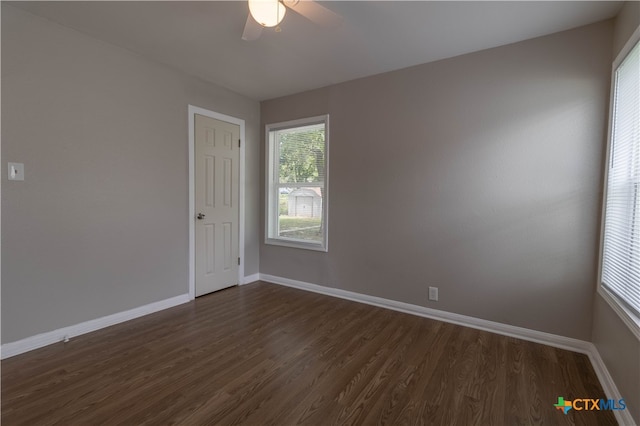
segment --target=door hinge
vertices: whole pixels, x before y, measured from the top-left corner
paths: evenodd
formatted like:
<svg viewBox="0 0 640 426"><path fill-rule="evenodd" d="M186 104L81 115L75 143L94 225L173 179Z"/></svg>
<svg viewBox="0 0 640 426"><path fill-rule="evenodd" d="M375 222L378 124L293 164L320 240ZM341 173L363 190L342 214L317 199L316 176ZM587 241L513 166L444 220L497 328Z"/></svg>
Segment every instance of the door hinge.
<svg viewBox="0 0 640 426"><path fill-rule="evenodd" d="M238 143L238 147L241 147L241 141L239 138Z"/></svg>
<svg viewBox="0 0 640 426"><path fill-rule="evenodd" d="M238 259L238 265L240 265L241 260L239 256Z"/></svg>

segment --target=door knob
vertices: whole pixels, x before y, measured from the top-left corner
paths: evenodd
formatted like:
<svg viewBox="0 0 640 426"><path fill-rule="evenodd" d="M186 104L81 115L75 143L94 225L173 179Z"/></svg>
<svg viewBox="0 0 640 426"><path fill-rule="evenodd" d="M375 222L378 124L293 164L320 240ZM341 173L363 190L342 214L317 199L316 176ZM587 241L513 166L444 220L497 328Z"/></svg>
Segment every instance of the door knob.
<svg viewBox="0 0 640 426"><path fill-rule="evenodd" d="M205 215L201 213L198 213L197 218L197 219L201 220L205 218Z"/></svg>

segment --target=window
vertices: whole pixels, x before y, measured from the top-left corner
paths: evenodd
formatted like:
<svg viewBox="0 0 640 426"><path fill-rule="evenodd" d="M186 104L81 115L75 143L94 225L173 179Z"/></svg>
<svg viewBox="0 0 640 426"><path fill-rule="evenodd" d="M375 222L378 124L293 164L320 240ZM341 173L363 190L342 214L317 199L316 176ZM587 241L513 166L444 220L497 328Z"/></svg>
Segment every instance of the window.
<svg viewBox="0 0 640 426"><path fill-rule="evenodd" d="M604 209L601 279L602 286L626 315L639 325L640 311L640 44L635 36L630 48L624 49L620 59L614 63L613 83L605 200Z"/></svg>
<svg viewBox="0 0 640 426"><path fill-rule="evenodd" d="M267 125L266 136L268 157L267 162L267 212L266 243L322 251L327 251L328 150L328 115L306 119Z"/></svg>

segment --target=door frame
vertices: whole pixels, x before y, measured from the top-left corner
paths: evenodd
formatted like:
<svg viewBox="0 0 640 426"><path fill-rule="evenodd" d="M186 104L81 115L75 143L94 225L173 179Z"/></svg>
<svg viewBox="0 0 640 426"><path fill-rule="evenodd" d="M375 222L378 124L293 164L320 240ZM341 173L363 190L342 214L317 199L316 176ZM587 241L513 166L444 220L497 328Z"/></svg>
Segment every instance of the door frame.
<svg viewBox="0 0 640 426"><path fill-rule="evenodd" d="M234 124L239 125L240 129L239 174L239 199L238 254L240 258L240 263L238 269L238 284L244 284L244 267L245 255L244 251L245 217L245 205L244 201L245 193L245 120L223 114L188 104L188 129L189 133L188 137L189 183L189 243L188 268L189 300L195 299L195 115L197 114Z"/></svg>

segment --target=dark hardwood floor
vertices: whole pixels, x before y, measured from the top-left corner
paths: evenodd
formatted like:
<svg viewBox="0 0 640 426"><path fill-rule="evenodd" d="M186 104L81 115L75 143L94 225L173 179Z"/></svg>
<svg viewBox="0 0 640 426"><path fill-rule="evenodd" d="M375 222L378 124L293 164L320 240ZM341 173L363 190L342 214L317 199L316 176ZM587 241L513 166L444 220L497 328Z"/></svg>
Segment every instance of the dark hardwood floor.
<svg viewBox="0 0 640 426"><path fill-rule="evenodd" d="M587 356L538 344L353 302L264 283L231 288L177 307L72 339L2 361L2 425L173 424L187 425L232 424L265 425L393 424L476 425L616 425L612 411L573 411L565 415L553 407L560 395L566 399L605 397Z"/></svg>

